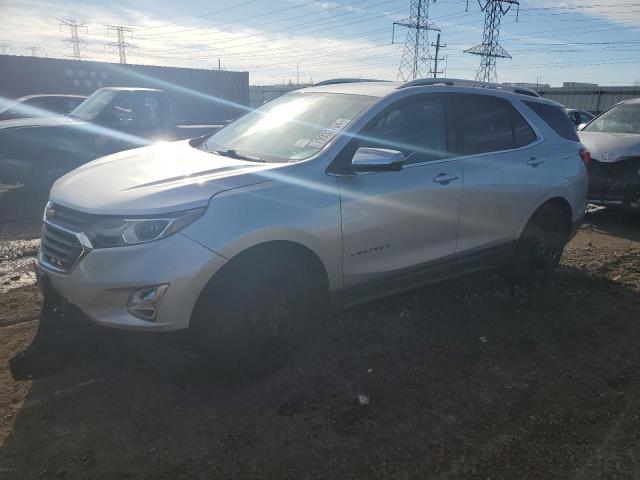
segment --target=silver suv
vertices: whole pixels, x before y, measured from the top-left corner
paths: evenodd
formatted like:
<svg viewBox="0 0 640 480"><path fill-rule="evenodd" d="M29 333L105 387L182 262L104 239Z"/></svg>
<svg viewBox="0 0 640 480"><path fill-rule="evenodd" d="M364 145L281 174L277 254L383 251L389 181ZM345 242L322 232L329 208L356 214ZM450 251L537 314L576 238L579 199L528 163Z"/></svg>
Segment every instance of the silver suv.
<svg viewBox="0 0 640 480"><path fill-rule="evenodd" d="M343 305L393 293L470 272L498 268L516 282L543 282L557 266L564 247L582 220L586 201L588 156L560 104L483 84L449 80L420 80L407 83L340 80L292 92L251 111L205 139L158 144L108 156L77 168L55 183L45 212L41 248L37 266L46 295L67 300L97 324L123 329L158 332L188 329L217 364L242 373L267 372L282 363L327 305Z"/></svg>

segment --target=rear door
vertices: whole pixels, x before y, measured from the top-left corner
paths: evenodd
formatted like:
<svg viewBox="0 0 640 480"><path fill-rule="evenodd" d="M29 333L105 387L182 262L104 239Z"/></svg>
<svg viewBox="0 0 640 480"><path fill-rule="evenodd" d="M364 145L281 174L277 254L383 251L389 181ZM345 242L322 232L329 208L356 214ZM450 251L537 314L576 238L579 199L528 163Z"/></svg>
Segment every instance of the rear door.
<svg viewBox="0 0 640 480"><path fill-rule="evenodd" d="M455 121L457 132L456 148L461 158L462 169L464 173L464 189L460 229L458 240L458 251L462 252L502 245L517 239L521 228L551 187L554 176L552 152L547 152L541 141L541 136L515 107L507 100L496 96L473 94L456 95Z"/></svg>
<svg viewBox="0 0 640 480"><path fill-rule="evenodd" d="M349 162L358 147L377 147L403 151L408 158L401 171L369 173L338 178L341 203L343 238L343 267L345 286L352 286L392 275L432 260L448 256L455 252L462 188L462 173L459 162L451 157L449 146L449 104L444 95L427 94L398 101L379 114L345 149L339 157L339 161Z"/></svg>

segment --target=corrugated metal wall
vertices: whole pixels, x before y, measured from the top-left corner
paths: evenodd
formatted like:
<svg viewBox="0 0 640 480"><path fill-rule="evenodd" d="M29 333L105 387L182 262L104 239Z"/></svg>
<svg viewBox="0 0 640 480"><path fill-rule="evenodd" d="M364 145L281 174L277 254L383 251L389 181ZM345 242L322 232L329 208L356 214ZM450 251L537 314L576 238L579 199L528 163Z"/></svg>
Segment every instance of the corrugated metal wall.
<svg viewBox="0 0 640 480"><path fill-rule="evenodd" d="M579 109L595 113L599 113L624 100L640 97L640 86L603 87L597 86L579 86L575 87L555 87L537 90L541 96L560 103L567 107Z"/></svg>
<svg viewBox="0 0 640 480"><path fill-rule="evenodd" d="M167 91L170 97L178 120L187 123L218 123L237 116L244 111L241 107L249 104L249 72L240 72L139 65L125 65L110 63L20 56L0 55L0 96L11 99L30 94L59 93L88 95L102 86L116 86L158 88Z"/></svg>

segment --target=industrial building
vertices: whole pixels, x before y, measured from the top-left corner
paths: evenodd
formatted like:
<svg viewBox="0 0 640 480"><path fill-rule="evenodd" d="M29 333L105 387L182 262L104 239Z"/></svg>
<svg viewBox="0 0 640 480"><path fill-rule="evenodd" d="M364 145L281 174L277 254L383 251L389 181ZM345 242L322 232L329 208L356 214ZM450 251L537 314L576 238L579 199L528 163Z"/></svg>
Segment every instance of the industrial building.
<svg viewBox="0 0 640 480"><path fill-rule="evenodd" d="M22 56L0 55L0 97L12 99L31 94L78 94L89 95L99 87L116 86L154 88L161 89L167 92L172 102L176 118L180 122L195 124L210 124L222 122L235 117L244 112L249 102L249 72L239 72L216 70L140 65Z"/></svg>
<svg viewBox="0 0 640 480"><path fill-rule="evenodd" d="M640 86L600 86L596 84L565 82L562 87L554 87L542 86L536 89L541 96L565 105L567 107L588 111L594 113L599 113L624 100L635 98L640 98Z"/></svg>

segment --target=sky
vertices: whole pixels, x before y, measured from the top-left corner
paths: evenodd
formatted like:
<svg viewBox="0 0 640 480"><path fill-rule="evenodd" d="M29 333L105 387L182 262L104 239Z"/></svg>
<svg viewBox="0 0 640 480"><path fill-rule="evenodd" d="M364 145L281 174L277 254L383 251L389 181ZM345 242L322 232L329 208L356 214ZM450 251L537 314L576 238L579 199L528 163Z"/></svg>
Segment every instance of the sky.
<svg viewBox="0 0 640 480"><path fill-rule="evenodd" d="M31 47L36 47L38 55L59 58L71 56L71 48L63 41L69 37L68 28L60 25L60 20L73 20L87 25L79 29L83 56L96 61L118 61L118 51L108 44L116 41L115 34L107 25L122 25L132 28L127 35L127 63L180 66L198 68L219 68L250 72L250 84L301 83L339 77L357 77L396 80L407 31L397 26L392 44L392 23L408 17L410 0L180 0L112 0L105 2L78 0L0 0L0 43L9 55L31 55ZM524 82L560 85L564 82L586 82L604 85L628 85L640 83L640 0L536 0L521 0L518 13L514 6L502 19L500 43L514 58L497 60L498 80L502 82ZM482 42L484 15L477 0L451 0L437 0L429 4L429 17L440 30L446 76L454 78L474 78L480 59L463 51ZM429 42L435 42L435 32L429 32Z"/></svg>

